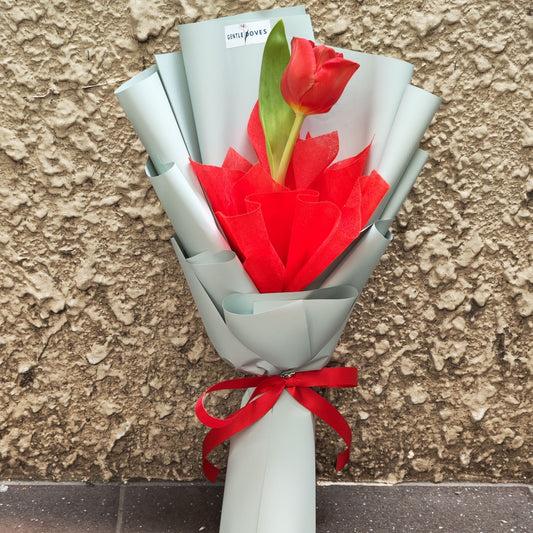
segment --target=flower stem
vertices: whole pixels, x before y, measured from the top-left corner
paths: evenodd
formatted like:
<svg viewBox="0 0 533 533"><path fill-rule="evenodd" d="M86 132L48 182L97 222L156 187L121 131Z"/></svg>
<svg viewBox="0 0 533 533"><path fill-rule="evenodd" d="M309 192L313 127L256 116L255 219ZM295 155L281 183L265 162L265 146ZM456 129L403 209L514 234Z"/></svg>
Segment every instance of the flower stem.
<svg viewBox="0 0 533 533"><path fill-rule="evenodd" d="M298 139L301 128L306 115L303 113L296 111L294 122L290 131L280 162L275 180L282 185L284 185L287 171L297 139Z"/></svg>

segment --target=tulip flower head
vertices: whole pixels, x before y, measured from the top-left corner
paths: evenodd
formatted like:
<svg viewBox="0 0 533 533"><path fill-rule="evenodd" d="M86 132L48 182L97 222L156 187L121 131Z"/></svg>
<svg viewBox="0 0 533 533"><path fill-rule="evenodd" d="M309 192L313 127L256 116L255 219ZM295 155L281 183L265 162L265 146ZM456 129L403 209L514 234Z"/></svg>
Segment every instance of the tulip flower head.
<svg viewBox="0 0 533 533"><path fill-rule="evenodd" d="M279 162L273 173L273 178L279 183L283 184L293 151L304 120L307 116L326 113L330 111L334 104L338 101L350 79L359 67L357 63L345 59L342 54L329 47L323 45L317 46L311 41L296 37L292 39L290 58L280 80L279 89L283 98L288 106L288 110L294 112L292 126L288 134L286 143Z"/></svg>
<svg viewBox="0 0 533 533"><path fill-rule="evenodd" d="M340 97L350 79L359 67L357 63L348 60L331 48L323 45L317 46L311 41L300 38L293 38L291 44L291 58L281 80L281 91L285 100L295 112L307 115L328 113Z"/></svg>

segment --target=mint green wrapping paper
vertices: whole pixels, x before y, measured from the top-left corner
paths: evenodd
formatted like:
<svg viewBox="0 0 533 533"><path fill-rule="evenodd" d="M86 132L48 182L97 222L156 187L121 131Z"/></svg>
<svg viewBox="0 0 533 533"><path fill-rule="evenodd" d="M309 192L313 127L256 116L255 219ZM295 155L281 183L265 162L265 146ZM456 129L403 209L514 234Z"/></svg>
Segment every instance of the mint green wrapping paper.
<svg viewBox="0 0 533 533"><path fill-rule="evenodd" d="M182 52L174 52L163 54L156 54L155 58L158 72L160 76L166 95L183 138L190 158L196 161L200 160L200 152L197 134L190 97Z"/></svg>

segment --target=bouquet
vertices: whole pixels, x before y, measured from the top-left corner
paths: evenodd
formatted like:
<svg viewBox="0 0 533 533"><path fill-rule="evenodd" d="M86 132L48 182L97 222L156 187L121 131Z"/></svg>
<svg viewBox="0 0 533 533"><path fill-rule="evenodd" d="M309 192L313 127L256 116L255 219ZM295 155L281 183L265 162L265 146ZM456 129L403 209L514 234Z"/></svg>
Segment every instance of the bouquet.
<svg viewBox="0 0 533 533"><path fill-rule="evenodd" d="M195 412L210 429L203 444L203 467L207 477L213 481L220 471L207 458L212 449L231 437L220 530L228 533L315 532L315 481L314 426L316 415L336 430L347 446L337 459L338 469L348 462L352 434L342 415L311 387L354 387L357 383L356 369L326 367L360 292L392 237L388 229L428 156L417 147L441 100L409 84L413 67L401 61L313 44L312 27L303 6L265 11L180 26L181 52L156 56L156 65L125 83L115 93L148 152L147 173L177 233L171 240L208 334L221 358L237 369L253 376L215 384L199 399ZM225 419L213 418L202 405L205 394L222 389L244 389L242 408Z"/></svg>

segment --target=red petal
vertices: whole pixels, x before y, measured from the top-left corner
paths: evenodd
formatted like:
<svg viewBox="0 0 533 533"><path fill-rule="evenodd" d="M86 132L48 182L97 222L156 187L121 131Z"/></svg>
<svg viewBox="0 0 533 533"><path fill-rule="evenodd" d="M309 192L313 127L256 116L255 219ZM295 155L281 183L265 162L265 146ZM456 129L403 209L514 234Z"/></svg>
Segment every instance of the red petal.
<svg viewBox="0 0 533 533"><path fill-rule="evenodd" d="M323 45L319 45L314 47L314 51L316 62L316 71L318 71L326 61L328 61L336 57L343 57L342 54L335 52L335 50L330 47Z"/></svg>
<svg viewBox="0 0 533 533"><path fill-rule="evenodd" d="M316 67L315 55L313 51L314 43L308 40L294 37L291 43L291 55L290 60L282 76L280 88L284 98L291 107L299 104L302 95L310 89L314 82L314 78Z"/></svg>
<svg viewBox="0 0 533 533"><path fill-rule="evenodd" d="M337 57L326 62L322 67L315 75L315 83L300 99L300 105L307 109L311 109L314 114L327 113L338 100L351 77L359 67L357 63L341 58Z"/></svg>

